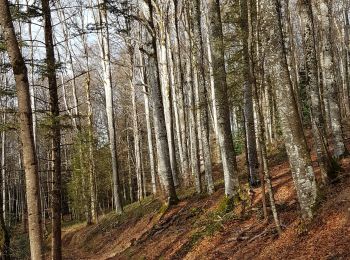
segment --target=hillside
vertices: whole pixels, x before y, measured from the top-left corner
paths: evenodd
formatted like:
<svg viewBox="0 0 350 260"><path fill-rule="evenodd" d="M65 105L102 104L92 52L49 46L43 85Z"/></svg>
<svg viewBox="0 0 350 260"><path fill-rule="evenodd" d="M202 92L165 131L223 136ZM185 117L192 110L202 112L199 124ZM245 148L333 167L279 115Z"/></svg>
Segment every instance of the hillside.
<svg viewBox="0 0 350 260"><path fill-rule="evenodd" d="M181 203L167 210L158 200L149 197L140 203L132 204L126 208L126 212L121 217L110 214L101 218L98 224L88 227L84 224L71 225L63 230L64 259L350 259L350 156L340 161L343 169L336 182L322 190L315 218L309 226L302 226L298 214L298 205L287 160L278 153L273 156L270 161L274 191L279 212L283 227L283 233L280 238L275 231L272 219L267 222L263 221L261 205L261 188L254 189L251 205L243 205L226 214L222 208L224 203L223 196L223 185L220 178L221 168L215 166L216 190L212 196L202 196L194 195L194 191L182 192Z"/></svg>

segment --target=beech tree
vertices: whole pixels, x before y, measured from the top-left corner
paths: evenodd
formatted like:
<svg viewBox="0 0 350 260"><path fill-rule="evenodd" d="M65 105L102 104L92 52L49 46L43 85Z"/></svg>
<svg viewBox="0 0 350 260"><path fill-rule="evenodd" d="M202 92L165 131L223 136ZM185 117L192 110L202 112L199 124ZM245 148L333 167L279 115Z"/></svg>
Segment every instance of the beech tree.
<svg viewBox="0 0 350 260"><path fill-rule="evenodd" d="M108 125L108 130L110 146L112 162L113 180L113 185L114 201L115 209L117 213L121 213L123 209L120 198L120 194L117 153L116 142L115 124L114 120L113 97L111 77L110 58L109 33L107 12L106 5L104 1L99 1L99 25L101 26L99 38L99 42L101 55L101 60L103 72L103 82L105 90L106 108L107 117Z"/></svg>
<svg viewBox="0 0 350 260"><path fill-rule="evenodd" d="M225 194L229 197L237 195L239 190L239 182L235 167L235 159L232 135L230 125L228 97L225 64L223 42L223 37L221 19L220 6L218 1L208 0L210 25L210 35L212 63L215 88L215 102L217 114L218 136L220 145L225 182Z"/></svg>
<svg viewBox="0 0 350 260"><path fill-rule="evenodd" d="M277 19L277 44L281 70L281 83L279 87L275 89L282 130L291 168L295 186L296 188L300 205L302 217L306 220L313 218L313 207L315 204L317 193L315 178L309 151L307 145L305 135L301 123L291 80L287 59L286 46L285 48L283 26L280 0L275 0L275 7Z"/></svg>

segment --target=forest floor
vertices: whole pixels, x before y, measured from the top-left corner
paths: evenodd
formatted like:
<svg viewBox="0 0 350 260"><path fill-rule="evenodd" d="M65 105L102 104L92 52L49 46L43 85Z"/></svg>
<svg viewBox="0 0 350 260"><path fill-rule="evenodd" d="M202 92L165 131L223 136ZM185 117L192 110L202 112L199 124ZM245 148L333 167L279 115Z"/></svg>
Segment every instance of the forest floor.
<svg viewBox="0 0 350 260"><path fill-rule="evenodd" d="M342 171L337 181L321 191L319 205L316 211L316 216L312 223L306 226L301 224L294 186L285 153L278 151L270 157L270 166L277 207L283 227L283 233L279 238L275 230L272 218L267 222L263 219L261 200L261 188L255 189L251 201L251 205L241 206L228 213L224 213L222 209L224 194L221 169L215 165L216 191L212 196L204 196L194 195L194 191L188 191L182 194L179 204L167 210L158 200L148 198L139 203L128 206L122 216L110 214L100 219L99 223L88 227L82 224L66 227L63 232L63 250L65 259L330 259L350 259L350 156L341 160ZM316 157L312 156L316 167ZM244 169L241 158L240 167Z"/></svg>

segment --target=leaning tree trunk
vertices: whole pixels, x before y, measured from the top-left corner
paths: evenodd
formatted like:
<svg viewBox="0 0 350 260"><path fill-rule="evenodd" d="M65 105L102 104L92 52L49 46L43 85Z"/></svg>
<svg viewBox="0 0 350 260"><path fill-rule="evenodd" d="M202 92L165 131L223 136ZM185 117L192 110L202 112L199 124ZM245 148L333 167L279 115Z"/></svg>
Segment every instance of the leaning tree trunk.
<svg viewBox="0 0 350 260"><path fill-rule="evenodd" d="M326 32L325 31L324 55L325 63L324 61L325 68L326 80L326 93L329 103L329 109L331 126L332 134L334 142L334 155L337 159L345 154L346 150L342 134L341 123L341 112L339 104L339 90L338 83L336 79L337 73L335 63L335 44L333 38L333 26L332 22L333 12L333 5L332 1L327 0L321 3L321 7L322 17Z"/></svg>
<svg viewBox="0 0 350 260"><path fill-rule="evenodd" d="M37 161L34 140L31 105L29 89L28 72L22 55L19 46L13 24L8 1L6 0L0 0L0 22L3 28L3 31L8 54L15 78L18 101L18 110L20 129L20 137L22 144L24 166L26 175L26 190L28 210L28 219L30 244L31 258L37 260L43 259L43 243L42 236L41 213L39 194L39 181Z"/></svg>
<svg viewBox="0 0 350 260"><path fill-rule="evenodd" d="M314 173L310 156L301 122L299 116L298 110L293 90L293 87L289 73L287 58L287 53L284 41L284 37L281 6L280 0L275 0L276 15L277 23L277 39L278 57L280 61L280 79L281 81L275 89L277 103L281 126L293 177L294 182L296 189L301 210L302 218L307 221L313 217L313 210L316 200L317 191Z"/></svg>
<svg viewBox="0 0 350 260"><path fill-rule="evenodd" d="M318 74L318 62L316 49L315 33L312 6L311 0L303 0L300 5L301 11L301 17L304 28L304 38L306 54L307 78L308 91L310 92L312 119L312 130L314 142L323 181L326 182L331 169L331 163L329 154L325 145L325 135L324 122L321 107Z"/></svg>
<svg viewBox="0 0 350 260"><path fill-rule="evenodd" d="M169 151L172 172L175 185L178 186L179 182L178 180L177 167L174 138L173 137L173 132L172 105L170 102L171 92L170 88L173 86L170 86L168 67L167 55L166 46L166 34L163 22L162 24L158 25L159 29L159 38L157 46L157 52L160 80L162 90L164 109L165 118L166 122Z"/></svg>
<svg viewBox="0 0 350 260"><path fill-rule="evenodd" d="M209 0L209 17L211 26L210 29L210 37L212 62L215 88L215 93L218 127L218 134L221 152L222 161L224 173L225 187L225 194L229 197L235 196L239 190L239 182L237 173L235 171L235 158L233 142L230 124L229 110L228 91L226 76L224 53L223 35L221 19L220 5L218 0Z"/></svg>

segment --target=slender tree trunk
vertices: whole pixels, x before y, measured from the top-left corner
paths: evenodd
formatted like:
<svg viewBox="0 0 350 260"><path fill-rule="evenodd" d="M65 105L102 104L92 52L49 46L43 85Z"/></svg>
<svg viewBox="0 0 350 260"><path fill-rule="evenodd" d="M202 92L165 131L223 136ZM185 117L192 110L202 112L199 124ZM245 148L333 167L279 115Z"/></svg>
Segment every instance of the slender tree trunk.
<svg viewBox="0 0 350 260"><path fill-rule="evenodd" d="M245 127L246 131L247 145L247 162L248 170L250 178L250 183L252 186L256 185L257 179L257 175L256 171L258 167L256 141L255 128L254 119L253 96L253 80L250 53L250 43L251 39L250 35L251 33L249 27L248 1L240 1L241 5L241 26L243 33L243 54L244 66L243 70L244 78L243 86L244 106Z"/></svg>
<svg viewBox="0 0 350 260"><path fill-rule="evenodd" d="M87 38L85 34L82 34L81 39L83 44L86 63L87 70L85 86L86 99L87 109L87 125L88 131L89 161L89 181L90 201L91 205L89 208L91 211L92 222L95 223L98 221L97 200L97 190L95 170L94 149L94 139L93 116L93 109L91 101L91 86L90 59L88 47ZM82 22L81 27L85 28L84 18L83 13L83 9L80 9L80 18Z"/></svg>
<svg viewBox="0 0 350 260"><path fill-rule="evenodd" d="M214 192L214 184L212 174L212 164L210 144L209 133L209 121L208 110L209 100L208 95L206 78L204 64L205 64L204 57L205 54L204 47L202 31L202 23L201 14L203 10L202 4L202 0L195 0L194 7L195 5L195 25L197 26L199 41L198 61L200 73L199 74L201 81L199 84L199 105L201 125L202 141L204 165L208 193L211 194Z"/></svg>
<svg viewBox="0 0 350 260"><path fill-rule="evenodd" d="M259 93L257 87L254 92L254 97L257 107L258 120L259 120L258 127L259 125L258 134L259 146L261 157L261 169L263 172L262 184L261 186L263 194L263 198L262 198L265 202L265 204L263 200L263 208L265 216L267 216L266 206L265 191L265 186L267 187L268 195L269 195L270 205L277 232L280 236L282 232L280 221L277 210L274 196L270 173L268 166L267 153L266 143L265 132L266 131L264 122L265 120L264 116L262 103L264 96L264 91L262 91L264 87L265 76L264 72L264 68L262 68L262 74L263 72L260 88L260 98Z"/></svg>
<svg viewBox="0 0 350 260"><path fill-rule="evenodd" d="M181 143L183 158L182 164L183 170L183 176L182 176L185 181L185 185L189 187L190 181L189 156L187 147L188 129L186 121L186 116L185 111L186 107L184 95L184 87L185 83L184 74L185 71L181 60L181 56L183 53L181 50L180 42L179 21L179 15L178 0L174 0L175 17L174 21L175 25L175 54L176 58L174 59L175 63L174 65L178 68L178 74L177 99L179 103L179 115L181 138Z"/></svg>
<svg viewBox="0 0 350 260"><path fill-rule="evenodd" d="M133 134L134 140L135 162L135 168L137 180L138 188L138 199L140 202L143 198L143 195L141 167L141 163L140 152L141 154L140 145L139 129L138 124L137 110L136 103L136 95L137 95L134 83L134 58L134 52L133 48L130 42L129 46L130 64L130 74L129 72L130 82L131 98L133 118Z"/></svg>
<svg viewBox="0 0 350 260"><path fill-rule="evenodd" d="M113 194L114 198L115 208L116 213L120 214L123 210L120 198L119 183L118 164L116 142L116 138L114 116L113 94L111 76L110 58L109 35L108 25L107 12L104 0L99 0L99 13L100 23L102 27L100 33L100 37L99 37L101 53L103 73L103 82L105 90L106 108L108 126L108 130L112 163Z"/></svg>
<svg viewBox="0 0 350 260"><path fill-rule="evenodd" d="M140 79L144 81L142 81L144 96L145 117L146 117L147 138L148 150L150 167L151 175L151 179L152 191L154 195L157 193L156 177L156 173L154 159L153 143L152 134L151 120L150 109L150 104L151 106L149 99L150 93L147 78L144 72L145 70L145 66L143 57L140 52L139 54L140 64Z"/></svg>
<svg viewBox="0 0 350 260"><path fill-rule="evenodd" d="M61 155L60 148L61 140L60 133L59 110L59 104L57 87L55 53L54 50L50 5L49 0L42 0L42 6L44 18L44 22L45 38L47 74L49 88L51 121L51 145L52 149L51 153L53 181L52 186L52 259L57 260L62 259L61 224Z"/></svg>
<svg viewBox="0 0 350 260"><path fill-rule="evenodd" d="M175 135L176 137L177 145L178 149L180 162L184 162L183 153L183 148L182 148L180 124L178 108L178 103L176 95L175 72L174 68L173 55L171 48L171 41L170 43L171 38L170 34L167 30L166 35L166 48L167 56L168 70L170 85L169 97L170 101L170 106L171 116L175 117L172 121L173 126L171 134L172 138L172 142L175 148ZM178 168L178 172L181 172L182 176L185 176L185 170L182 164L176 161ZM175 154L176 148L174 152Z"/></svg>
<svg viewBox="0 0 350 260"><path fill-rule="evenodd" d="M0 184L0 228L2 231L2 246L0 256L2 256L4 260L10 260L10 233L7 225L5 221L6 219L6 208L5 204L6 202L5 198L6 194L5 195L6 189L5 174L6 170L5 169L5 158L6 154L5 149L6 135L5 131L1 131L1 163ZM3 118L3 124L6 124L6 115L4 111Z"/></svg>
<svg viewBox="0 0 350 260"><path fill-rule="evenodd" d="M196 190L198 194L202 192L202 186L200 170L199 163L199 150L198 139L197 126L196 113L195 90L198 85L197 66L194 60L195 55L196 51L194 46L193 27L191 23L191 18L188 10L190 7L188 2L186 2L186 11L185 22L186 30L185 37L187 50L188 54L185 65L186 71L186 81L185 87L187 90L188 103L189 131L190 151L192 174L194 177Z"/></svg>
<svg viewBox="0 0 350 260"><path fill-rule="evenodd" d="M207 1L204 1L203 4L204 15L203 16L203 39L204 39L203 43L204 43L207 55L206 54L209 75L210 91L208 91L209 96L210 100L210 105L212 117L212 122L215 134L215 138L218 138L218 125L217 110L216 105L215 86L214 73L212 55L212 47L210 43L210 23L208 5Z"/></svg>
<svg viewBox="0 0 350 260"><path fill-rule="evenodd" d="M131 151L131 144L128 131L127 132L126 134L127 136L126 140L127 139L128 151L127 158L128 170L129 186L129 190L130 202L131 204L134 200L134 194L133 183L134 185L133 179L133 175L131 167Z"/></svg>

